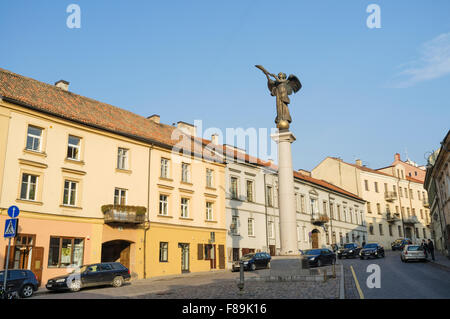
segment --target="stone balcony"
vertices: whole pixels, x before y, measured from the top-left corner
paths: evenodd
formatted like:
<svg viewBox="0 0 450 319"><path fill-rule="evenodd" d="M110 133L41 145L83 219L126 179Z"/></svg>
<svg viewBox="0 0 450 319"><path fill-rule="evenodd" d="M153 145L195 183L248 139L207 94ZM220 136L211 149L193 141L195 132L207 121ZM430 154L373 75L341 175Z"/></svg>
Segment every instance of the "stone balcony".
<svg viewBox="0 0 450 319"><path fill-rule="evenodd" d="M101 207L104 214L104 220L105 224L140 224L145 222L145 218L146 208L141 206L114 205L105 205Z"/></svg>
<svg viewBox="0 0 450 319"><path fill-rule="evenodd" d="M312 224L317 226L321 226L330 221L327 215L317 214L315 215L313 215L312 219L311 217L311 222Z"/></svg>
<svg viewBox="0 0 450 319"><path fill-rule="evenodd" d="M389 202L392 202L397 199L397 193L393 191L389 191L385 192L385 200Z"/></svg>
<svg viewBox="0 0 450 319"><path fill-rule="evenodd" d="M406 224L413 225L419 222L416 216L409 216L411 217L407 217L403 219L403 223Z"/></svg>
<svg viewBox="0 0 450 319"><path fill-rule="evenodd" d="M397 222L395 221L400 221L400 217L399 214L396 213L386 212L386 218L387 222L392 223Z"/></svg>

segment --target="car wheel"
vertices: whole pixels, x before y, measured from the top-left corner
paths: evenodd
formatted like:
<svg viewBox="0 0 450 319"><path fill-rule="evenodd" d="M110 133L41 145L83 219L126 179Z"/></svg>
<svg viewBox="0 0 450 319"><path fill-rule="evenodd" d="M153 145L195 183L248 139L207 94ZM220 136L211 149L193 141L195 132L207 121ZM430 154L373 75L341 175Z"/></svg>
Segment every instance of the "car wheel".
<svg viewBox="0 0 450 319"><path fill-rule="evenodd" d="M271 265L269 261L267 264L267 269L270 269L271 267Z"/></svg>
<svg viewBox="0 0 450 319"><path fill-rule="evenodd" d="M73 292L76 292L80 290L81 288L81 281L79 279L75 279L70 283L68 285L69 289Z"/></svg>
<svg viewBox="0 0 450 319"><path fill-rule="evenodd" d="M321 260L319 258L317 262L317 267L321 267L323 264Z"/></svg>
<svg viewBox="0 0 450 319"><path fill-rule="evenodd" d="M256 269L256 265L253 263L252 265L251 263L250 269L253 271L257 270Z"/></svg>
<svg viewBox="0 0 450 319"><path fill-rule="evenodd" d="M33 287L30 285L25 285L22 289L20 293L21 297L24 298L28 298L32 296L34 291L33 292Z"/></svg>
<svg viewBox="0 0 450 319"><path fill-rule="evenodd" d="M121 287L123 284L123 277L119 276L116 276L113 280L112 286L113 285L115 287Z"/></svg>

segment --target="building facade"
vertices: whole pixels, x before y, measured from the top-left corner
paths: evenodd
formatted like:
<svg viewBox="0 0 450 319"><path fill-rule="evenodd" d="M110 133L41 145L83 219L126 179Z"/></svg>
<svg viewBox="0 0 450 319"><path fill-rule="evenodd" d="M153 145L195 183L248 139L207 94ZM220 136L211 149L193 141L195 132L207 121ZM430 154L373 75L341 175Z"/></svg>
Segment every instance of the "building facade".
<svg viewBox="0 0 450 319"><path fill-rule="evenodd" d="M436 248L443 254L450 258L450 130L441 143L441 148L429 157L428 162L424 187L427 189L429 196L429 202L432 219L431 217L432 233Z"/></svg>
<svg viewBox="0 0 450 319"><path fill-rule="evenodd" d="M180 121L177 127L161 124L158 116L146 118L113 106L68 92L68 82L61 81L52 86L0 68L0 222L4 223L7 218L7 210L12 204L20 208L18 236L12 241L9 268L31 269L42 283L54 276L66 274L78 266L105 261L119 261L129 268L134 278L225 268L226 223L225 218L225 165L212 158L203 157L203 146L195 141L195 136L186 133L186 125ZM0 262L6 265L7 240L1 240L0 251L5 251Z"/></svg>
<svg viewBox="0 0 450 319"><path fill-rule="evenodd" d="M369 241L381 243L385 248L390 249L393 241L398 238L406 237L417 243L430 237L430 220L428 198L421 181L408 176L403 165L398 163L378 170L374 170L363 166L361 161L357 160L355 164L346 163L337 158L328 157L312 170L312 177L323 179L359 196L366 201L366 221Z"/></svg>

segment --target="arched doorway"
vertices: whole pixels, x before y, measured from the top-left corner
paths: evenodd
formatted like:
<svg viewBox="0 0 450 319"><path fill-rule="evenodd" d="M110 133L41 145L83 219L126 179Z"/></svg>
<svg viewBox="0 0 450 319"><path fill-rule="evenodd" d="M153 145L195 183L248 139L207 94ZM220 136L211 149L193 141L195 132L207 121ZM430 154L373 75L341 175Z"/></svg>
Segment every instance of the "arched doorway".
<svg viewBox="0 0 450 319"><path fill-rule="evenodd" d="M405 230L405 237L411 240L412 240L412 231L410 227L406 227Z"/></svg>
<svg viewBox="0 0 450 319"><path fill-rule="evenodd" d="M131 242L123 240L115 240L107 242L102 244L101 262L119 262L129 269L130 269L130 254Z"/></svg>
<svg viewBox="0 0 450 319"><path fill-rule="evenodd" d="M319 248L319 231L316 229L314 229L311 233L312 248L315 249L315 248Z"/></svg>

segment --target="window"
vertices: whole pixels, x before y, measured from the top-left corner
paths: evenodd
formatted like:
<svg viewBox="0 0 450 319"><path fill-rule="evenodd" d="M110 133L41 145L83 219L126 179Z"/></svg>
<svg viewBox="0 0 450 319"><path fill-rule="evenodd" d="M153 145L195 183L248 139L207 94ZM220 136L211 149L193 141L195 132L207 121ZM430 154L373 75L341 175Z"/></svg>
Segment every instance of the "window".
<svg viewBox="0 0 450 319"><path fill-rule="evenodd" d="M403 188L399 187L399 191L400 197L403 197L403 194L402 189Z"/></svg>
<svg viewBox="0 0 450 319"><path fill-rule="evenodd" d="M378 183L376 182L374 182L375 190L375 192L379 193L377 192L379 192L378 187Z"/></svg>
<svg viewBox="0 0 450 319"><path fill-rule="evenodd" d="M423 211L424 210L420 209L420 216L422 220L423 218Z"/></svg>
<svg viewBox="0 0 450 319"><path fill-rule="evenodd" d="M381 215L381 207L379 203L377 203L377 213Z"/></svg>
<svg viewBox="0 0 450 319"><path fill-rule="evenodd" d="M370 213L372 213L370 202L367 202L367 209L368 213L372 214Z"/></svg>
<svg viewBox="0 0 450 319"><path fill-rule="evenodd" d="M415 199L413 197L413 193L412 189L409 189L410 197L411 199Z"/></svg>
<svg viewBox="0 0 450 319"><path fill-rule="evenodd" d="M369 225L369 233L370 235L374 235L374 230L373 225L371 222Z"/></svg>
<svg viewBox="0 0 450 319"><path fill-rule="evenodd" d="M420 191L417 191L418 199L421 200L421 198Z"/></svg>
<svg viewBox="0 0 450 319"><path fill-rule="evenodd" d="M42 151L41 150L41 142L42 134L43 130L39 128L29 125L31 126L28 126L27 136L26 149L38 152Z"/></svg>
<svg viewBox="0 0 450 319"><path fill-rule="evenodd" d="M206 220L211 221L213 220L213 203L211 202L206 202Z"/></svg>
<svg viewBox="0 0 450 319"><path fill-rule="evenodd" d="M273 200L272 187L270 186L266 186L266 205L272 207L273 205Z"/></svg>
<svg viewBox="0 0 450 319"><path fill-rule="evenodd" d="M412 208L412 216L416 216L415 208Z"/></svg>
<svg viewBox="0 0 450 319"><path fill-rule="evenodd" d="M325 201L323 201L323 213L324 215L328 215L327 208L327 202Z"/></svg>
<svg viewBox="0 0 450 319"><path fill-rule="evenodd" d="M386 183L384 183L384 187L386 194L388 191L388 184Z"/></svg>
<svg viewBox="0 0 450 319"><path fill-rule="evenodd" d="M231 198L234 199L238 199L238 178L234 177L231 177L230 182L230 188Z"/></svg>
<svg viewBox="0 0 450 319"><path fill-rule="evenodd" d="M405 198L408 198L408 189L405 188L404 191Z"/></svg>
<svg viewBox="0 0 450 319"><path fill-rule="evenodd" d="M268 224L268 237L270 238L274 238L274 226L272 221L269 221Z"/></svg>
<svg viewBox="0 0 450 319"><path fill-rule="evenodd" d="M239 217L237 216L232 216L232 222L230 227L231 229L231 233L234 235L238 235L239 233Z"/></svg>
<svg viewBox="0 0 450 319"><path fill-rule="evenodd" d="M253 218L249 218L248 221L248 236L254 236L254 220Z"/></svg>
<svg viewBox="0 0 450 319"><path fill-rule="evenodd" d="M389 234L392 238L393 234L392 225L389 225Z"/></svg>
<svg viewBox="0 0 450 319"><path fill-rule="evenodd" d="M186 163L182 163L182 182L189 183L190 181L190 165Z"/></svg>
<svg viewBox="0 0 450 319"><path fill-rule="evenodd" d="M383 225L381 224L379 224L379 231L380 235L381 235L385 234L383 232Z"/></svg>
<svg viewBox="0 0 450 319"><path fill-rule="evenodd" d="M340 207L341 209L340 205L337 205L337 220L341 220L341 212Z"/></svg>
<svg viewBox="0 0 450 319"><path fill-rule="evenodd" d="M310 198L311 215L313 216L317 214L318 214L317 200L313 198ZM345 212L344 213L345 215Z"/></svg>
<svg viewBox="0 0 450 319"><path fill-rule="evenodd" d="M124 169L124 170L128 168L128 150L124 148L118 148L117 167L119 169Z"/></svg>
<svg viewBox="0 0 450 319"><path fill-rule="evenodd" d="M247 200L248 202L252 202L254 201L253 194L253 181L249 180L247 180Z"/></svg>
<svg viewBox="0 0 450 319"><path fill-rule="evenodd" d="M334 219L334 213L333 208L334 204L330 202L330 218L333 219Z"/></svg>
<svg viewBox="0 0 450 319"><path fill-rule="evenodd" d="M169 178L169 160L164 158L161 158L161 173L160 177L163 178Z"/></svg>
<svg viewBox="0 0 450 319"><path fill-rule="evenodd" d="M410 208L408 206L407 209L407 216L410 217L411 216L410 212Z"/></svg>
<svg viewBox="0 0 450 319"><path fill-rule="evenodd" d="M400 226L398 226L398 231L399 237L402 237L402 227Z"/></svg>
<svg viewBox="0 0 450 319"><path fill-rule="evenodd" d="M64 185L64 190L63 205L74 206L76 205L77 189L77 182L68 180L65 180Z"/></svg>
<svg viewBox="0 0 450 319"><path fill-rule="evenodd" d="M206 186L212 188L213 186L213 170L211 169L206 169Z"/></svg>
<svg viewBox="0 0 450 319"><path fill-rule="evenodd" d="M184 218L188 218L189 216L189 199L187 198L181 198L181 217Z"/></svg>
<svg viewBox="0 0 450 319"><path fill-rule="evenodd" d="M67 157L68 159L79 160L80 150L80 143L81 139L77 137L69 135L68 142Z"/></svg>
<svg viewBox="0 0 450 319"><path fill-rule="evenodd" d="M127 201L127 190L118 188L115 188L114 199L114 205L126 205Z"/></svg>
<svg viewBox="0 0 450 319"><path fill-rule="evenodd" d="M306 213L305 208L305 197L304 195L300 195L300 200L301 208L300 208L302 213Z"/></svg>
<svg viewBox="0 0 450 319"><path fill-rule="evenodd" d="M161 262L168 262L168 242L160 242L159 260Z"/></svg>
<svg viewBox="0 0 450 319"><path fill-rule="evenodd" d="M168 196L166 195L160 195L159 206L159 213L160 215L167 216L168 214Z"/></svg>
<svg viewBox="0 0 450 319"><path fill-rule="evenodd" d="M349 211L350 223L353 223L353 212L352 208L349 208Z"/></svg>
<svg viewBox="0 0 450 319"><path fill-rule="evenodd" d="M365 186L365 190L368 191L369 191L369 187L368 180L364 180Z"/></svg>
<svg viewBox="0 0 450 319"><path fill-rule="evenodd" d="M48 267L68 267L81 266L83 263L84 239L80 238L54 237L50 237Z"/></svg>
<svg viewBox="0 0 450 319"><path fill-rule="evenodd" d="M415 234L418 239L420 237L418 228L415 228Z"/></svg>
<svg viewBox="0 0 450 319"><path fill-rule="evenodd" d="M346 233L346 243L349 243L349 235L350 234Z"/></svg>
<svg viewBox="0 0 450 319"><path fill-rule="evenodd" d="M33 175L24 173L22 176L22 181L20 198L26 200L36 200L36 193L38 176Z"/></svg>
<svg viewBox="0 0 450 319"><path fill-rule="evenodd" d="M422 228L423 232L423 238L427 238L426 233L426 229L424 228Z"/></svg>

